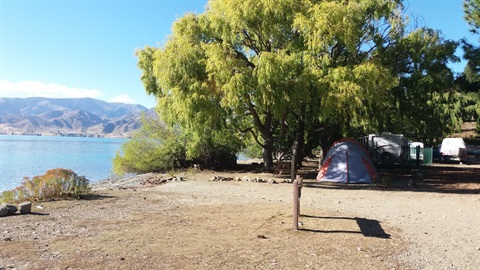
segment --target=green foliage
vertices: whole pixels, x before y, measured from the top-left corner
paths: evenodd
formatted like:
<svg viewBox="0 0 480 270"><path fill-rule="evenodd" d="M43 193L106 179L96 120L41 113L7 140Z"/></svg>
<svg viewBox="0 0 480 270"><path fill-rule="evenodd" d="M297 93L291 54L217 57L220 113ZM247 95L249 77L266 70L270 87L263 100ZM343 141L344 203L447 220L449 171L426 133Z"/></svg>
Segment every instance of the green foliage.
<svg viewBox="0 0 480 270"><path fill-rule="evenodd" d="M471 26L471 31L474 33L478 33L478 29L480 28L480 0L465 0L464 2L464 6L465 18L470 26Z"/></svg>
<svg viewBox="0 0 480 270"><path fill-rule="evenodd" d="M118 175L122 175L128 173L143 173L159 171L166 171L176 167L186 160L185 140L176 130L167 127L157 120L143 117L142 122L142 126L133 134L131 139L122 145L121 150L117 152L113 160L113 172Z"/></svg>
<svg viewBox="0 0 480 270"><path fill-rule="evenodd" d="M479 133L480 133L480 117L477 118L476 127L476 132Z"/></svg>
<svg viewBox="0 0 480 270"><path fill-rule="evenodd" d="M32 179L25 177L21 185L13 190L3 192L0 195L0 202L7 202L11 203L23 201L42 200L57 198L78 197L83 195L87 195L90 191L89 182L84 176L79 176L71 170L58 168L47 171L44 175L32 177Z"/></svg>
<svg viewBox="0 0 480 270"><path fill-rule="evenodd" d="M447 64L451 62L455 62L459 60L454 54L459 43L442 39L439 33L431 29L418 29L401 38L398 45L386 55L385 61L389 61L395 56L398 60L395 69L395 73L399 74L399 85L391 90L388 113L384 117L383 129L393 132L402 133L414 140L419 140L430 144L459 128L462 120L462 108L461 99L454 87L454 75Z"/></svg>
<svg viewBox="0 0 480 270"><path fill-rule="evenodd" d="M262 148L265 167L272 166L272 155L290 151L293 141L298 141L302 155L310 154L320 143L327 144L341 136L353 136L367 132L400 129L411 131L415 138L434 137L457 126L461 117L460 102L452 86L453 74L447 66L448 62L457 61L454 54L457 43L443 40L436 31L429 29L415 29L408 33L401 0L367 0L339 1L283 0L279 1L257 0L210 0L206 11L201 14L188 14L174 22L172 34L161 48L148 47L137 51L138 66L143 72L142 79L147 92L156 96L160 114L168 126L177 126L187 135L185 143L187 158L202 157L201 153L218 154L201 147L211 147L218 143L217 147L228 152L248 143L255 143Z"/></svg>
<svg viewBox="0 0 480 270"><path fill-rule="evenodd" d="M236 154L242 145L239 140L233 136L225 133L221 133L221 130L213 130L209 127L205 127L205 132L201 134L186 131L180 128L172 128L165 125L158 119L148 118L144 118L141 128L135 132L130 140L122 145L121 151L118 152L113 160L113 170L115 174L121 175L130 173L164 172L189 165L193 163L200 164L204 167L218 166L223 167L227 167L236 164Z"/></svg>

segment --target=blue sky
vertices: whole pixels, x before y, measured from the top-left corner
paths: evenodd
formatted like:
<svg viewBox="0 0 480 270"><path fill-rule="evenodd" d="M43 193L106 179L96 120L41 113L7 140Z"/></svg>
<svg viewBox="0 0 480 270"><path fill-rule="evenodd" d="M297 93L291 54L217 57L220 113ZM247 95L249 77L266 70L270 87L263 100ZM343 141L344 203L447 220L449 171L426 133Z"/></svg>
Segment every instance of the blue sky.
<svg viewBox="0 0 480 270"><path fill-rule="evenodd" d="M115 101L141 104L149 108L155 105L155 98L146 94L139 78L141 73L136 66L135 49L148 45L157 46L167 39L173 22L185 13L190 11L203 12L207 0L126 0L49 0L42 1L0 0L0 97L18 97L37 96L60 97L91 97L109 101ZM478 42L478 38L469 34L467 24L463 19L462 0L411 0L404 1L409 17L417 17L420 25L441 30L445 38L457 40L465 37L472 42ZM451 66L457 71L462 71L464 63Z"/></svg>

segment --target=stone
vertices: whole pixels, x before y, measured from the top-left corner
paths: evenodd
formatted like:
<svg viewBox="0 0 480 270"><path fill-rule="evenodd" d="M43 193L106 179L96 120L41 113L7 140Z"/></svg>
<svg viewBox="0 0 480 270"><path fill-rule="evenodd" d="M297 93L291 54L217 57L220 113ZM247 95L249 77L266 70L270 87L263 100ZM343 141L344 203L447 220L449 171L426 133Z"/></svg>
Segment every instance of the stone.
<svg viewBox="0 0 480 270"><path fill-rule="evenodd" d="M7 206L6 206L2 204L1 206L0 204L0 217L3 217L8 215L8 210Z"/></svg>
<svg viewBox="0 0 480 270"><path fill-rule="evenodd" d="M7 215L12 215L16 213L18 209L17 208L15 205L2 203L2 205L6 206L6 207L8 211Z"/></svg>
<svg viewBox="0 0 480 270"><path fill-rule="evenodd" d="M22 214L29 214L31 213L31 209L32 203L28 201L27 202L23 202L19 204L20 212Z"/></svg>
<svg viewBox="0 0 480 270"><path fill-rule="evenodd" d="M279 184L273 179L269 179L267 182L270 184Z"/></svg>

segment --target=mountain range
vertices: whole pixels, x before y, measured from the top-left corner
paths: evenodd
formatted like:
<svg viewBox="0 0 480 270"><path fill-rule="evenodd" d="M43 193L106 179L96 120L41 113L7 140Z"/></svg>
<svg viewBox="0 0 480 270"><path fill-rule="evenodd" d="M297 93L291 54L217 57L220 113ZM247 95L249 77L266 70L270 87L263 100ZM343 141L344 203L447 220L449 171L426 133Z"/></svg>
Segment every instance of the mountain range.
<svg viewBox="0 0 480 270"><path fill-rule="evenodd" d="M0 134L45 135L76 136L101 137L130 137L133 131L140 127L142 114L155 115L154 109L148 109L141 105L135 104L113 103L91 98L45 98L41 97L21 98L6 98L4 97L0 99Z"/></svg>

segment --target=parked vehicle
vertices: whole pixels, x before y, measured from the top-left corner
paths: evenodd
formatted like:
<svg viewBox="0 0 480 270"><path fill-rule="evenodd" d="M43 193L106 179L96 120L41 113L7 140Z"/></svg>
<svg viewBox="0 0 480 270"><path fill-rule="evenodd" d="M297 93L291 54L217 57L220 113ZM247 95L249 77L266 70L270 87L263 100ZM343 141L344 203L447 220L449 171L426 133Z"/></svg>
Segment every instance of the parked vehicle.
<svg viewBox="0 0 480 270"><path fill-rule="evenodd" d="M420 161L423 161L424 159L424 153L423 148L424 150L424 144L421 142L409 142L410 152L410 160L416 160L417 158L417 147L419 148L419 152L418 157Z"/></svg>
<svg viewBox="0 0 480 270"><path fill-rule="evenodd" d="M467 156L465 159L465 163L473 164L474 163L480 163L480 146L468 145L467 146Z"/></svg>
<svg viewBox="0 0 480 270"><path fill-rule="evenodd" d="M440 157L441 161L445 162L454 161L462 163L464 161L468 154L468 150L466 145L462 138L444 138L441 145L440 150Z"/></svg>
<svg viewBox="0 0 480 270"><path fill-rule="evenodd" d="M404 164L408 162L410 151L410 147L407 139L401 134L394 134L387 132L380 134L370 134L357 140L366 148L375 164Z"/></svg>

